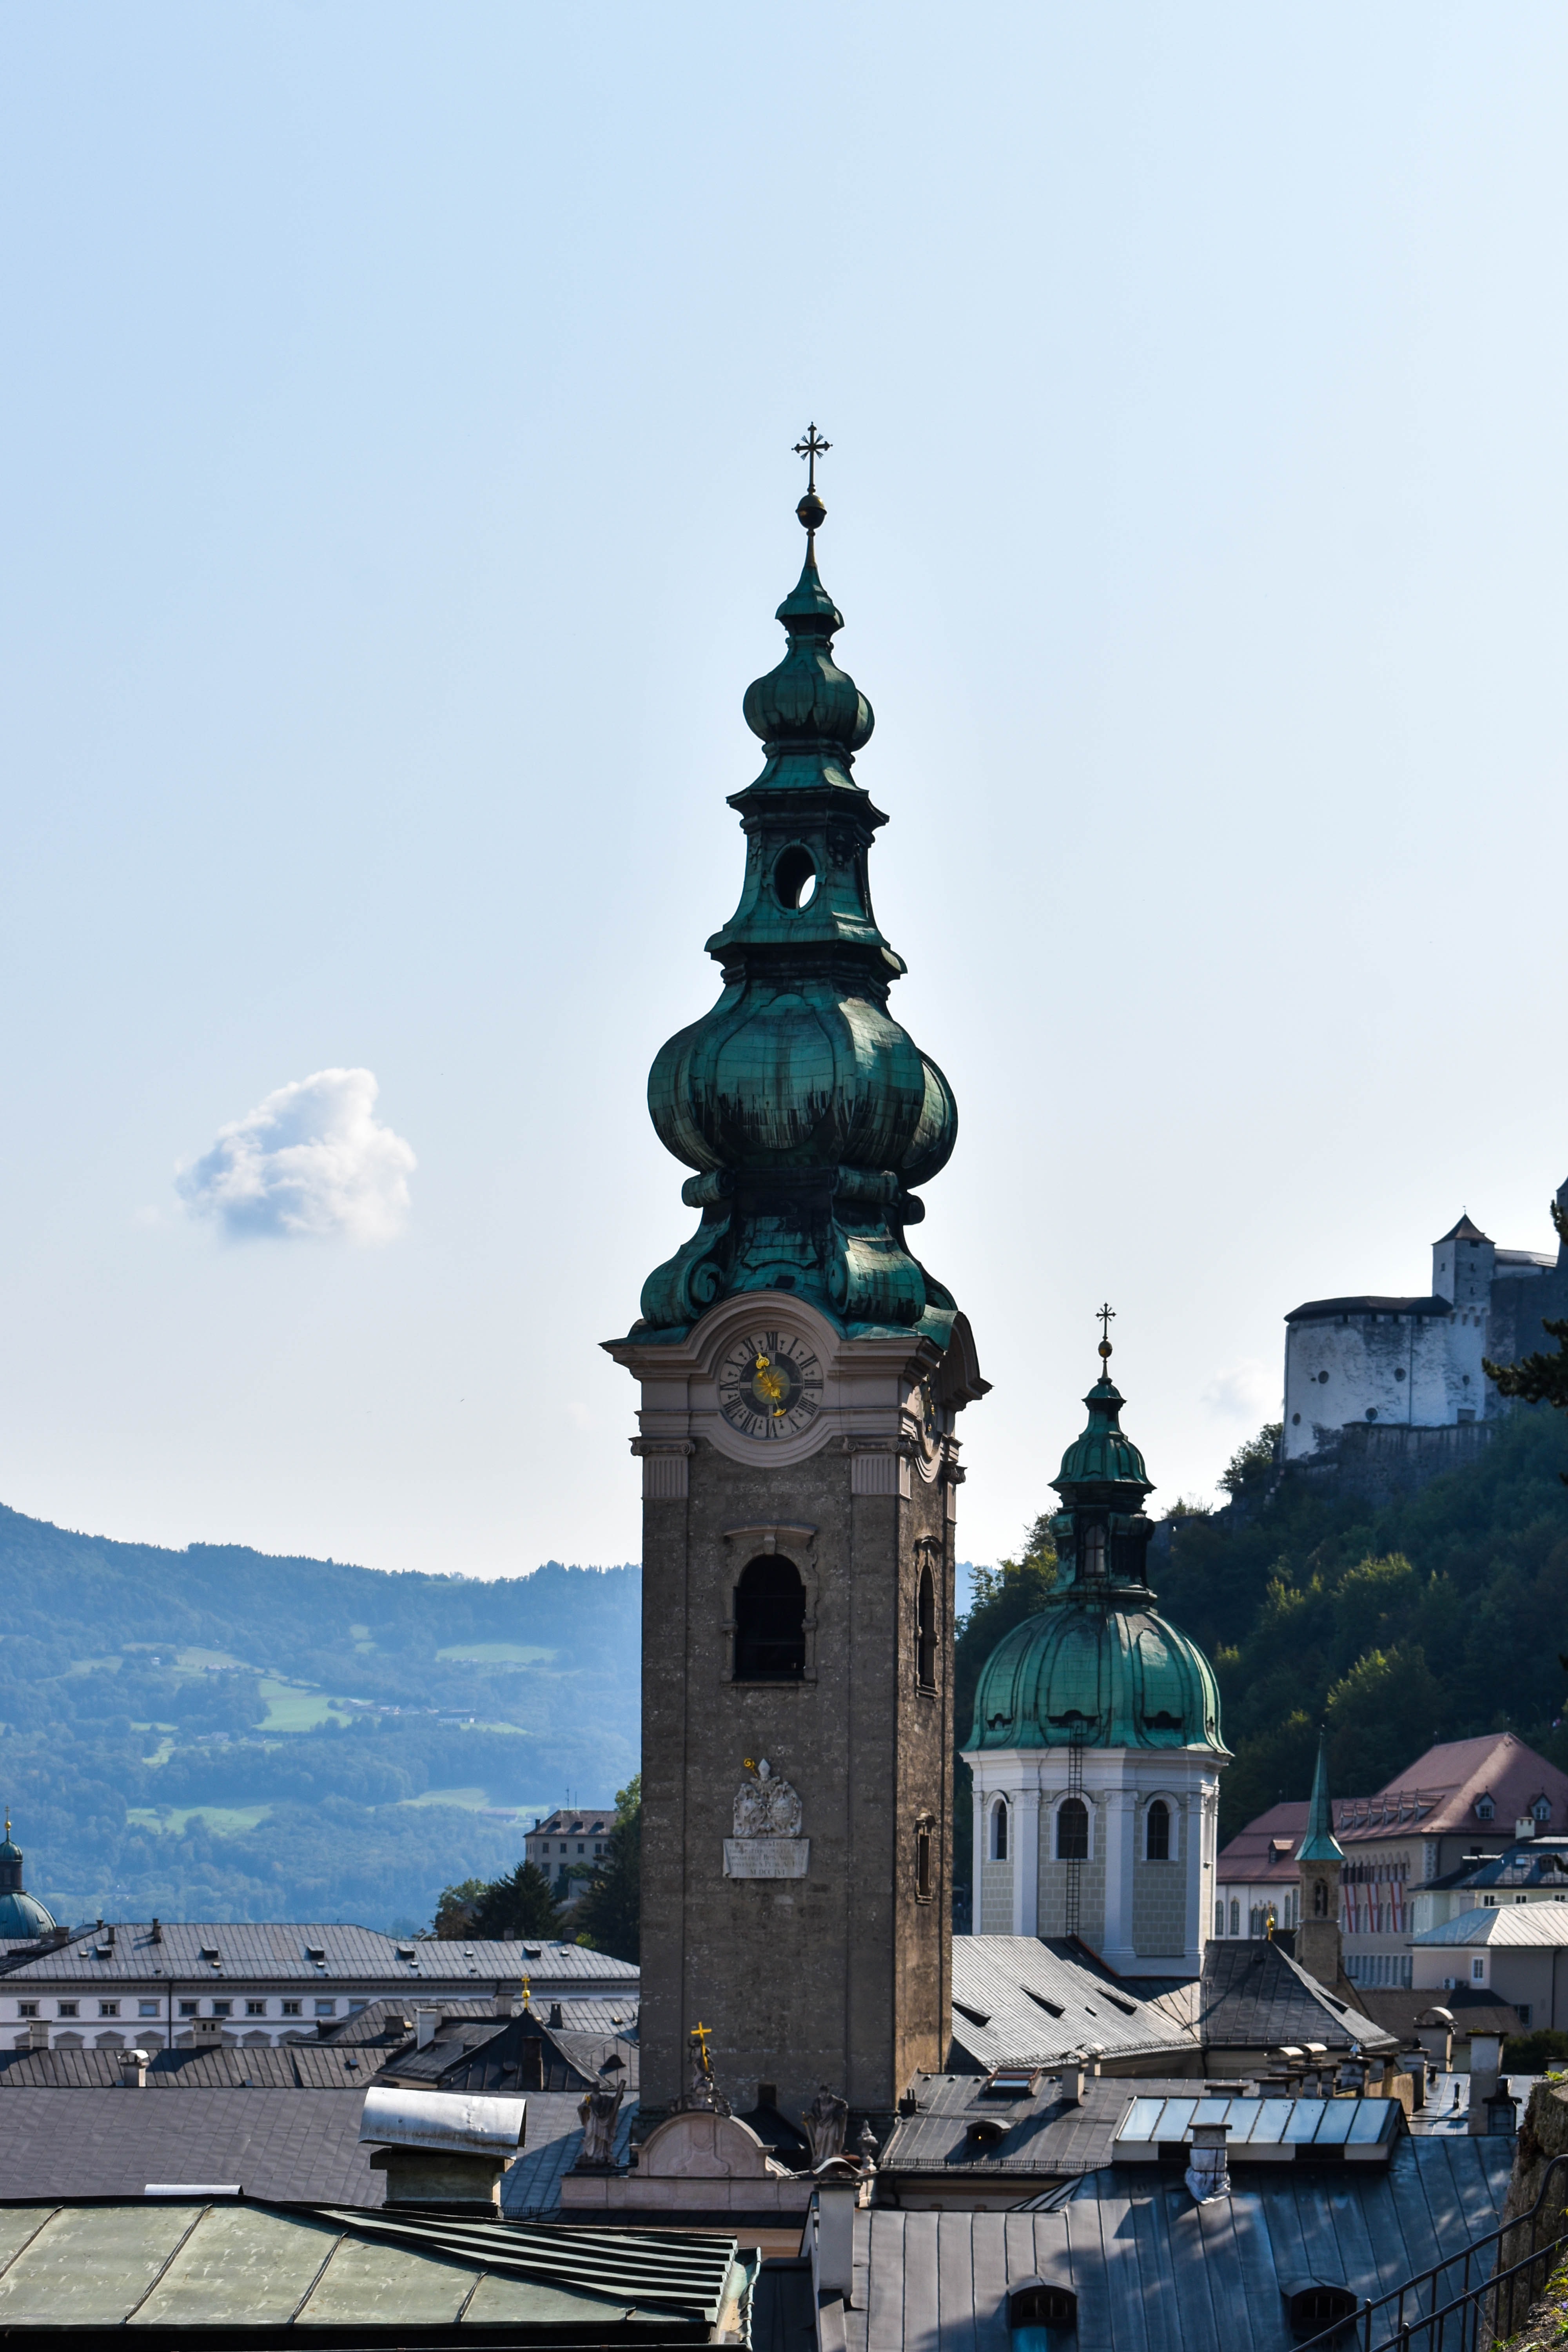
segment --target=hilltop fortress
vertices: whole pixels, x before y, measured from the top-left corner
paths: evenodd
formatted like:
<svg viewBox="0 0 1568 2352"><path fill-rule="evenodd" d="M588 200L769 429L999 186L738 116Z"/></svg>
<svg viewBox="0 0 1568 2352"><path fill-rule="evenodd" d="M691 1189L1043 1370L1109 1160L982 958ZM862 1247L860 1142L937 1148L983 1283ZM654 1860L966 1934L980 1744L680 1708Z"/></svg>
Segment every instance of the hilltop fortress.
<svg viewBox="0 0 1568 2352"><path fill-rule="evenodd" d="M1287 1315L1282 1457L1286 1463L1372 1473L1375 1483L1415 1483L1467 1457L1487 1441L1489 1428L1508 1408L1483 1370L1482 1359L1506 1363L1551 1345L1541 1328L1544 1318L1568 1317L1568 1256L1498 1245L1466 1214L1434 1244L1431 1295L1415 1297L1352 1296L1308 1301ZM1568 1181L1555 1198L1568 1206Z"/></svg>

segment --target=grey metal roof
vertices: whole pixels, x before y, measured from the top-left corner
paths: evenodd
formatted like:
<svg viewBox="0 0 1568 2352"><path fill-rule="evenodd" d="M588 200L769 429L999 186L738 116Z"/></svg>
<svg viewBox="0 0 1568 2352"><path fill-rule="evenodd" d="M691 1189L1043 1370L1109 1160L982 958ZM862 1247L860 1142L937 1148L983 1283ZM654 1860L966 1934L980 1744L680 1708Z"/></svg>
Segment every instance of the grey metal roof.
<svg viewBox="0 0 1568 2352"><path fill-rule="evenodd" d="M501 2210L509 2219L548 2220L559 2214L562 2178L576 2160L584 2136L577 2093L532 2093L529 2095L528 2125L524 2152L500 2177ZM614 2152L618 2164L626 2163L632 2126L637 2109L634 2100L626 2101L618 2116Z"/></svg>
<svg viewBox="0 0 1568 2352"><path fill-rule="evenodd" d="M226 2201L163 2200L100 2205L36 2204L0 2207L0 2328L100 2330L120 2326L221 2329L225 2343L243 2343L249 2330L354 2328L356 2340L391 2345L455 2327L506 2328L509 2343L574 2338L590 2330L649 2340L710 2340L745 2288L734 2239L685 2233L528 2229L500 2223Z"/></svg>
<svg viewBox="0 0 1568 2352"><path fill-rule="evenodd" d="M250 2196L379 2206L384 2176L369 2168L369 2150L357 2144L362 2102L335 2090L196 2088L174 2098L119 2088L17 2089L0 2095L0 2200L36 2197L140 2197L151 2181L237 2182Z"/></svg>
<svg viewBox="0 0 1568 2352"><path fill-rule="evenodd" d="M970 1935L952 1939L954 2048L983 2072L1006 2061L1055 2064L1092 2044L1115 2060L1149 2057L1152 2068L1193 2047L1193 2036L1170 2014L1138 1997L1069 1939Z"/></svg>
<svg viewBox="0 0 1568 2352"><path fill-rule="evenodd" d="M335 2046L395 2046L413 2039L416 2031L416 2008L437 2005L434 1994L422 1990L416 1994L370 2001L345 2018L321 2021L320 2039ZM438 2004L442 2019L480 2019L497 2021L493 1995L464 2000L441 2000Z"/></svg>
<svg viewBox="0 0 1568 2352"><path fill-rule="evenodd" d="M1205 2048L1272 2048L1281 2044L1320 2041L1331 2052L1346 2052L1353 2042L1378 2051L1394 2045L1396 2037L1329 1991L1288 1956L1276 1940L1212 1941L1205 1947L1198 2028Z"/></svg>
<svg viewBox="0 0 1568 2352"><path fill-rule="evenodd" d="M985 2092L984 2076L920 2074L913 2079L917 2113L898 2118L878 2158L880 2175L922 2176L930 2183L943 2179L1018 2181L1013 2194L1021 2195L1028 2179L1064 2179L1100 2168L1108 2161L1118 2125L1135 2096L1194 2098L1206 2088L1203 2081L1175 2077L1101 2077L1086 2079L1080 2105L1067 2102L1059 2076L1043 2075L1035 2093L1013 2100ZM970 2128L977 2122L1005 2125L1005 2137L989 2145L976 2144Z"/></svg>
<svg viewBox="0 0 1568 2352"><path fill-rule="evenodd" d="M770 2259L763 2262L752 2286L750 2316L751 2352L807 2352L816 2335L817 2307L810 2259Z"/></svg>
<svg viewBox="0 0 1568 2352"><path fill-rule="evenodd" d="M376 2053L340 2049L303 2041L277 2047L224 2045L209 2048L171 2048L152 2053L145 2078L147 2088L241 2088L351 2090L363 2093L379 2063ZM121 2051L57 2048L47 2051L0 2051L0 2090L118 2087L127 2053Z"/></svg>
<svg viewBox="0 0 1568 2352"><path fill-rule="evenodd" d="M160 1978L221 1982L226 1978L286 1982L363 1980L405 1982L413 1992L459 1993L470 1986L491 1993L499 1981L514 1985L526 1970L540 1998L552 1990L636 1990L639 1972L633 1965L571 1942L411 1939L395 1937L352 1924L163 1922L156 1942L149 1923L117 1923L111 1944L93 1929L6 1969L7 1982L21 1986L59 1981L79 1990L83 1984L142 1982ZM321 1965L310 1958L312 1948L322 1951ZM216 1963L203 1955L207 1949L218 1952Z"/></svg>
<svg viewBox="0 0 1568 2352"><path fill-rule="evenodd" d="M1505 2139L1436 2137L1401 2141L1388 2165L1322 2171L1282 2166L1237 2173L1230 2196L1198 2208L1173 2168L1151 2179L1142 2168L1114 2167L1089 2173L1022 2207L1003 2212L869 2210L855 2216L856 2293L843 2318L852 2352L1008 2352L1005 2299L1010 2284L1038 2278L1073 2288L1079 2298L1078 2344L1129 2352L1293 2352L1283 2291L1310 2283L1344 2284L1359 2296L1382 2293L1495 2227L1501 2218L1513 2150Z"/></svg>
<svg viewBox="0 0 1568 2352"><path fill-rule="evenodd" d="M1309 1301L1286 1314L1286 1323L1354 1314L1380 1314L1422 1316L1451 1316L1455 1311L1453 1301L1445 1297L1430 1296L1400 1297L1361 1295Z"/></svg>
<svg viewBox="0 0 1568 2352"><path fill-rule="evenodd" d="M423 2050L406 2044L385 2056L381 2070L386 2079L474 2095L534 2089L583 2093L609 2062L616 2059L624 2087L635 2091L639 2073L637 2042L610 2035L574 2033L547 2027L535 2013L507 2019L444 2020L435 2038Z"/></svg>

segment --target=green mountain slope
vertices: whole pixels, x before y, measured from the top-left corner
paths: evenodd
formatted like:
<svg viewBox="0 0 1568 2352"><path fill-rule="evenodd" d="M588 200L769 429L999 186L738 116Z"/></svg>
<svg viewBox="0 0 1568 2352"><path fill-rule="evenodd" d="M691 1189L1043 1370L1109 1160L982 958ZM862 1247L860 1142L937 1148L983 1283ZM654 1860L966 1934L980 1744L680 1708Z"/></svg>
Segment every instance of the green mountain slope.
<svg viewBox="0 0 1568 2352"><path fill-rule="evenodd" d="M1434 1742L1507 1728L1568 1769L1562 1653L1568 1644L1568 1421L1542 1406L1516 1410L1476 1464L1381 1507L1318 1491L1289 1475L1274 1486L1260 1462L1245 1466L1237 1504L1223 1513L1173 1517L1162 1532L1151 1569L1163 1612L1205 1647L1220 1672L1226 1738L1236 1758L1222 1778L1222 1837L1280 1797L1307 1795L1319 1722L1329 1726L1331 1784L1337 1794L1369 1793L1405 1770Z"/></svg>
<svg viewBox="0 0 1568 2352"><path fill-rule="evenodd" d="M194 1546L182 1552L80 1536L0 1507L0 1786L28 1857L28 1885L63 1918L124 1916L349 1919L403 1929L428 1920L441 1885L469 1875L492 1876L520 1858L521 1820L563 1799L603 1804L637 1769L640 1570L543 1566L531 1576L495 1580L376 1571L331 1561L272 1558L238 1547Z"/></svg>

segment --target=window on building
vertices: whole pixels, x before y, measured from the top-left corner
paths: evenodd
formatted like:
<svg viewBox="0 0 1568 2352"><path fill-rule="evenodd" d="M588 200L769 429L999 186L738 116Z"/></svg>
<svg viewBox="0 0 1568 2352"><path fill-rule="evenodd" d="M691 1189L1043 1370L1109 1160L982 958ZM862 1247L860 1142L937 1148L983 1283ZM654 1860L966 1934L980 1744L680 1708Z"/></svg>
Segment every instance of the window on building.
<svg viewBox="0 0 1568 2352"><path fill-rule="evenodd" d="M742 1570L735 1591L735 1677L743 1680L799 1681L805 1669L805 1590L798 1573L789 1559L773 1555L752 1559Z"/></svg>
<svg viewBox="0 0 1568 2352"><path fill-rule="evenodd" d="M232 2002L227 2000L215 2000L211 2005L212 2013L215 2018L228 2018L232 2013Z"/></svg>
<svg viewBox="0 0 1568 2352"><path fill-rule="evenodd" d="M1225 1935L1225 1906L1223 1900L1216 1900L1215 1906L1215 1918L1214 1934L1216 1938L1223 1938Z"/></svg>
<svg viewBox="0 0 1568 2352"><path fill-rule="evenodd" d="M333 2016L336 2012L336 2004L334 2000L317 1999L313 2004L314 2014L318 2017Z"/></svg>
<svg viewBox="0 0 1568 2352"><path fill-rule="evenodd" d="M584 1842L578 1842L576 1850L579 1854L584 1853L586 1849Z"/></svg>
<svg viewBox="0 0 1568 2352"><path fill-rule="evenodd" d="M120 2013L120 2004L117 1999L112 2000L101 2001L98 2004L98 2013L100 2018L117 2018Z"/></svg>
<svg viewBox="0 0 1568 2352"><path fill-rule="evenodd" d="M1485 1958L1479 1957L1473 1959L1471 1965L1471 1976L1473 1981L1483 1982L1485 1978Z"/></svg>
<svg viewBox="0 0 1568 2352"><path fill-rule="evenodd" d="M75 2000L60 2000L58 2004L57 2014L61 2019L79 2017L79 2003Z"/></svg>
<svg viewBox="0 0 1568 2352"><path fill-rule="evenodd" d="M1249 1907L1248 1921L1248 1934L1251 1938L1261 1938L1264 1933L1265 1913L1261 1906L1253 1906Z"/></svg>
<svg viewBox="0 0 1568 2352"><path fill-rule="evenodd" d="M1239 1899L1232 1898L1229 1907L1229 1933L1232 1937L1238 1937L1240 1934L1240 1907Z"/></svg>
<svg viewBox="0 0 1568 2352"><path fill-rule="evenodd" d="M280 2003L280 2012L285 2017L300 2017L301 2013L301 2002L298 2000L283 1999Z"/></svg>
<svg viewBox="0 0 1568 2352"><path fill-rule="evenodd" d="M930 1902L932 1893L931 1832L929 1822L917 1823L915 1844L915 1888L917 1899Z"/></svg>
<svg viewBox="0 0 1568 2352"><path fill-rule="evenodd" d="M1483 1821L1489 1821L1495 1817L1495 1803L1489 1795L1483 1795L1475 1804L1474 1810L1477 1819Z"/></svg>
<svg viewBox="0 0 1568 2352"><path fill-rule="evenodd" d="M917 1682L921 1689L933 1693L936 1688L937 1633L937 1612L934 1580L929 1561L922 1566L919 1581L917 1601Z"/></svg>
<svg viewBox="0 0 1568 2352"><path fill-rule="evenodd" d="M157 2018L161 2013L161 2005L156 1999L142 1999L138 2001L137 2007L139 2018Z"/></svg>
<svg viewBox="0 0 1568 2352"><path fill-rule="evenodd" d="M182 1999L178 2004L178 2014L184 2018L194 2018L199 2014L199 2001Z"/></svg>
<svg viewBox="0 0 1568 2352"><path fill-rule="evenodd" d="M1008 1809L1005 1801L999 1798L993 1806L991 1816L991 1855L994 1860L1006 1861L1009 1852L1009 1833Z"/></svg>
<svg viewBox="0 0 1568 2352"><path fill-rule="evenodd" d="M1057 1857L1065 1860L1083 1860L1088 1856L1088 1811L1083 1800L1070 1796L1063 1801L1057 1814Z"/></svg>
<svg viewBox="0 0 1568 2352"><path fill-rule="evenodd" d="M265 2017L267 2013L267 2003L264 2000L247 2000L246 2003L246 2014L250 2017Z"/></svg>
<svg viewBox="0 0 1568 2352"><path fill-rule="evenodd" d="M1083 1570L1088 1578L1104 1577L1106 1566L1106 1529L1102 1524L1093 1524L1085 1528L1082 1549Z"/></svg>
<svg viewBox="0 0 1568 2352"><path fill-rule="evenodd" d="M1521 2027L1528 2030L1531 2026L1532 2017L1532 2004L1515 2002L1514 2006Z"/></svg>
<svg viewBox="0 0 1568 2352"><path fill-rule="evenodd" d="M1531 1817L1539 1823L1544 1823L1550 1820L1552 1812L1552 1806L1549 1799L1542 1794L1532 1804L1531 1808Z"/></svg>
<svg viewBox="0 0 1568 2352"><path fill-rule="evenodd" d="M563 1855L568 1853L568 1843L563 1841L559 1843L559 1851Z"/></svg>
<svg viewBox="0 0 1568 2352"><path fill-rule="evenodd" d="M1146 1858L1152 1861L1164 1861L1170 1859L1171 1826L1170 1811L1163 1800L1154 1799L1147 1808L1145 1849Z"/></svg>
<svg viewBox="0 0 1568 2352"><path fill-rule="evenodd" d="M37 2018L39 2012L39 2006L37 2000L23 2000L18 2002L18 2016L23 2019Z"/></svg>

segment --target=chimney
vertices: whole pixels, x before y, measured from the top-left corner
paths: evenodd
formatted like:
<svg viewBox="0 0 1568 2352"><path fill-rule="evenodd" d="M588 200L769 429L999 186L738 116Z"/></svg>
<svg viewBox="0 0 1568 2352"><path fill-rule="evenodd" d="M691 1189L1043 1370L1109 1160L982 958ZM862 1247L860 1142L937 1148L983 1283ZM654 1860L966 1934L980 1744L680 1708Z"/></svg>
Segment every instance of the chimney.
<svg viewBox="0 0 1568 2352"><path fill-rule="evenodd" d="M192 2022L193 2044L198 2048L222 2047L224 2021L219 2018L196 2018Z"/></svg>
<svg viewBox="0 0 1568 2352"><path fill-rule="evenodd" d="M856 2180L820 2181L816 2192L816 2226L812 2239L813 2267L818 2301L836 2298L847 2307L852 2299L854 2219L861 2189Z"/></svg>
<svg viewBox="0 0 1568 2352"><path fill-rule="evenodd" d="M558 2000L551 2003L547 2022L549 2027L561 2030L563 2026L563 2018L562 2005Z"/></svg>
<svg viewBox="0 0 1568 2352"><path fill-rule="evenodd" d="M27 2049L32 2052L49 2050L50 2045L50 2029L47 2021L35 2018L27 2022Z"/></svg>
<svg viewBox="0 0 1568 2352"><path fill-rule="evenodd" d="M416 2048L420 2050L427 2048L434 2041L440 2015L440 2011L428 2007L416 2007Z"/></svg>
<svg viewBox="0 0 1568 2352"><path fill-rule="evenodd" d="M1470 2136L1487 2136L1492 2128L1487 2105L1497 2097L1500 2090L1499 2076L1503 2039L1499 2034L1476 2032L1470 2036L1470 2072L1468 2128ZM1502 2098L1509 2096L1504 2089Z"/></svg>
<svg viewBox="0 0 1568 2352"><path fill-rule="evenodd" d="M141 2047L122 2052L121 2063L121 2083L122 2087L142 2089L145 2087L149 2057L148 2052Z"/></svg>
<svg viewBox="0 0 1568 2352"><path fill-rule="evenodd" d="M1196 2125L1193 2126L1190 2161L1185 2175L1186 2187L1197 2203L1230 2195L1230 2185L1226 2158L1227 2123Z"/></svg>
<svg viewBox="0 0 1568 2352"><path fill-rule="evenodd" d="M494 2014L499 2017L511 2017L519 2014L523 2005L520 1985L502 1980L495 1984L492 2004Z"/></svg>
<svg viewBox="0 0 1568 2352"><path fill-rule="evenodd" d="M149 1941L156 1946L163 1941L163 1931L159 1918L155 1915L151 1923Z"/></svg>

